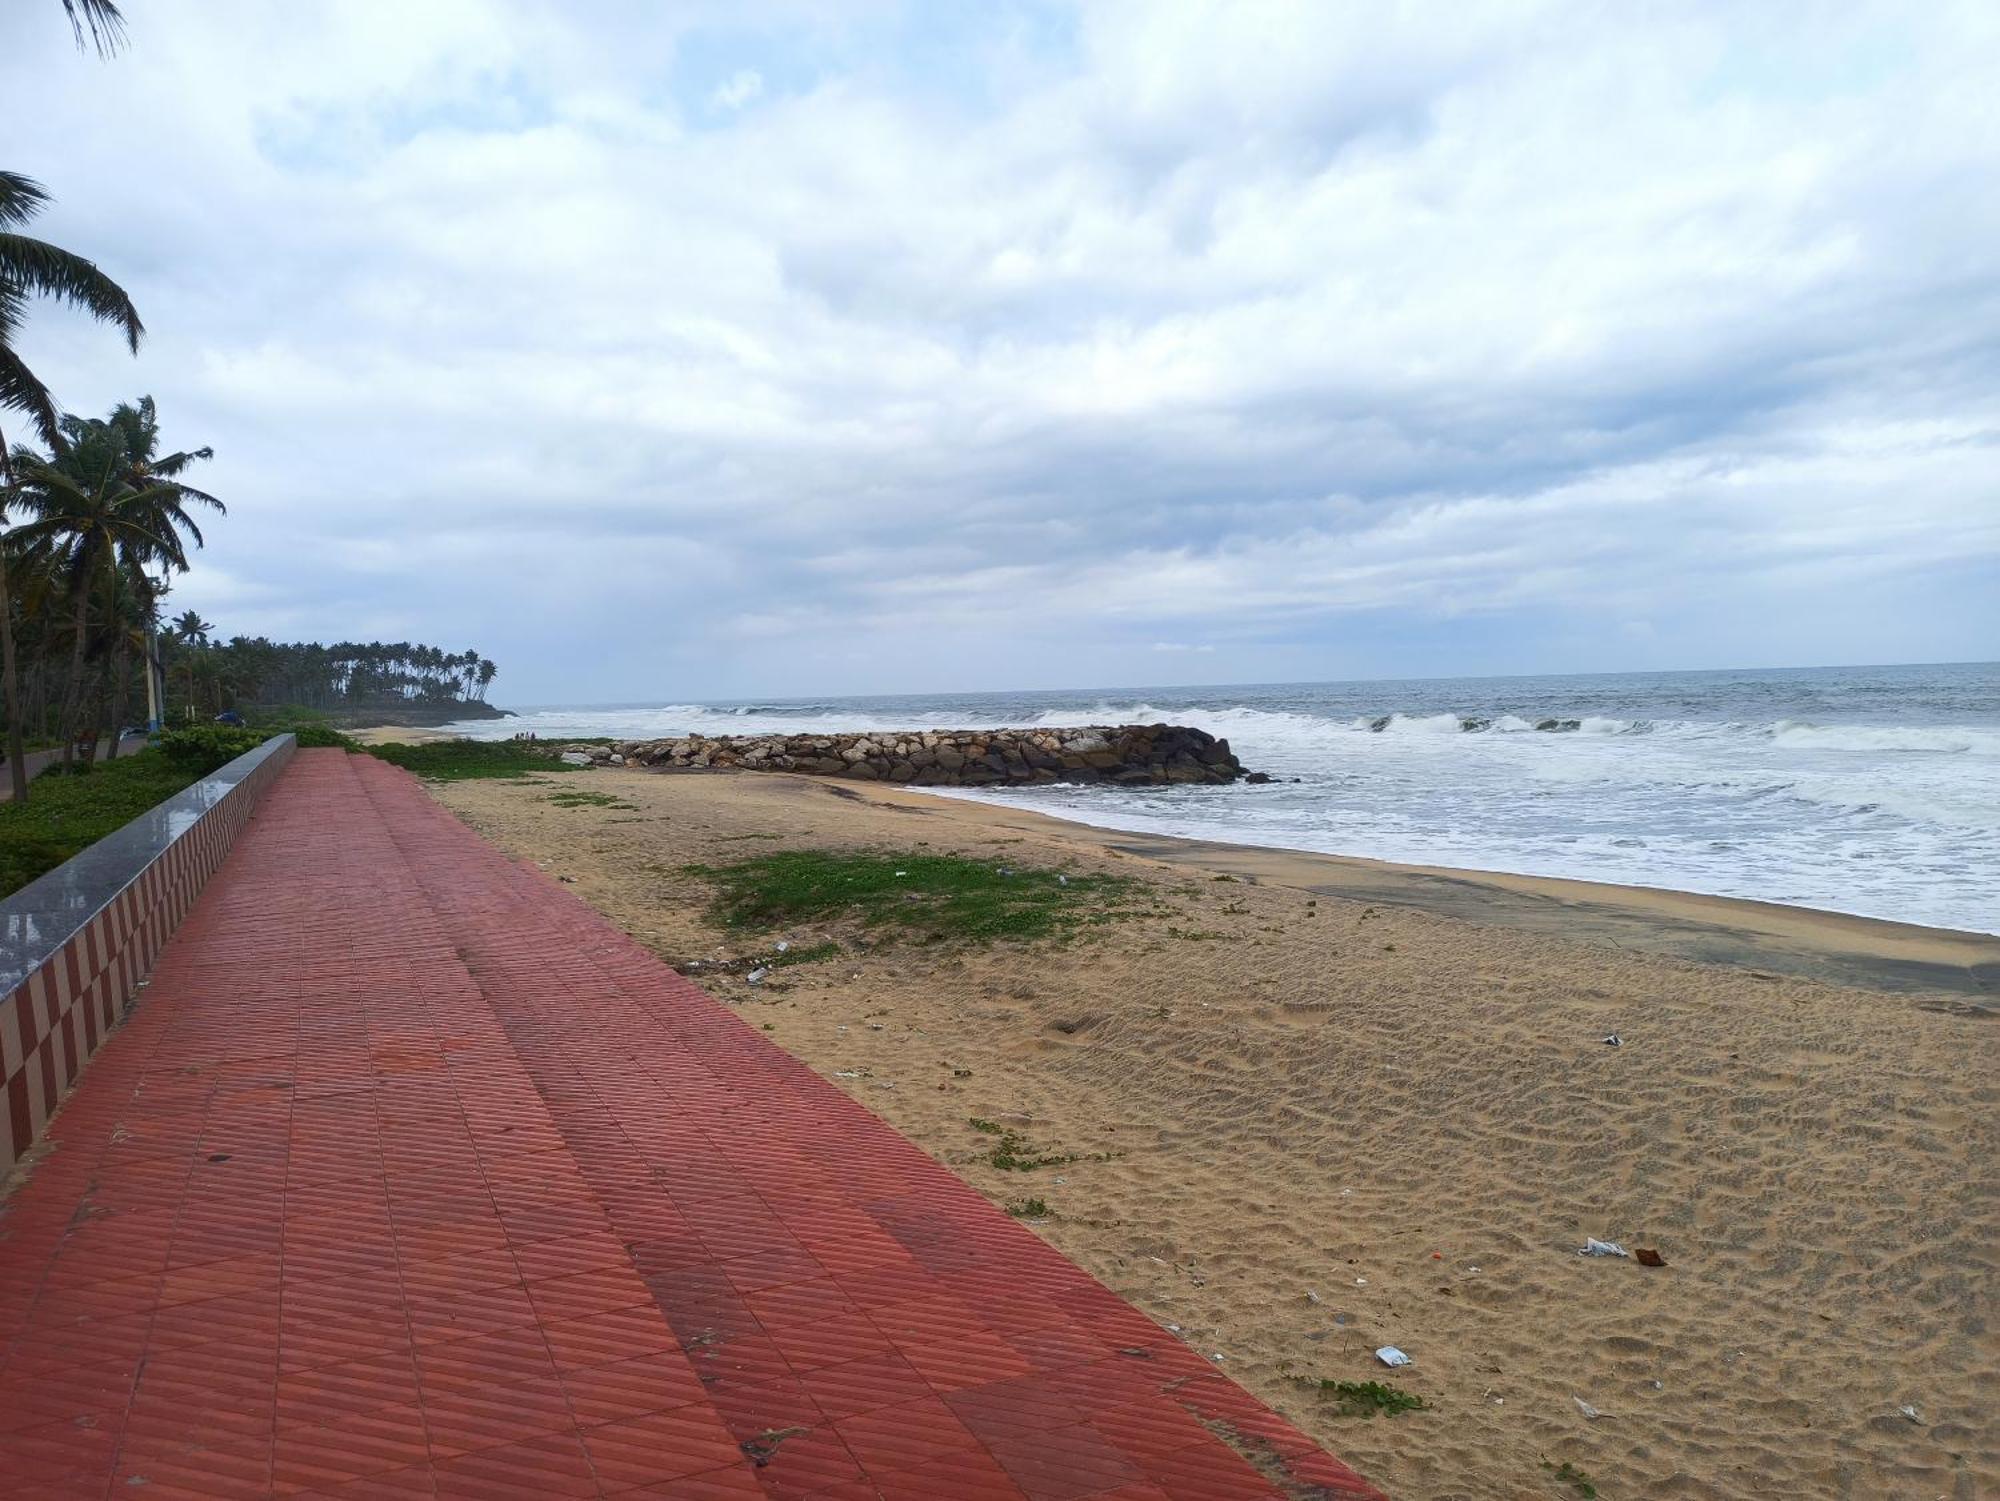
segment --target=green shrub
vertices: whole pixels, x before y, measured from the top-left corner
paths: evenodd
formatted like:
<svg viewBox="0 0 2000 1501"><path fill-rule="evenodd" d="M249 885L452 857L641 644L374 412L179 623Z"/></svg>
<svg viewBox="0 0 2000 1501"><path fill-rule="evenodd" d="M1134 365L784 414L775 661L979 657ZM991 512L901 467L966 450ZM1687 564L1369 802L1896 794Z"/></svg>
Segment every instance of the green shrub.
<svg viewBox="0 0 2000 1501"><path fill-rule="evenodd" d="M152 748L97 765L88 773L37 777L26 804L0 803L0 894L11 893L186 787L205 772L185 770Z"/></svg>
<svg viewBox="0 0 2000 1501"><path fill-rule="evenodd" d="M360 749L358 743L339 731L324 713L297 706L282 707L253 711L248 716L250 730L261 739L284 733L292 733L300 748L338 748L354 751Z"/></svg>
<svg viewBox="0 0 2000 1501"><path fill-rule="evenodd" d="M232 760L258 747L267 737L257 730L218 724L204 724L166 731L159 738L159 750L168 764L189 774L190 779L206 776Z"/></svg>
<svg viewBox="0 0 2000 1501"><path fill-rule="evenodd" d="M295 735L297 745L302 748L340 748L351 752L361 749L357 741L327 725L307 723L287 726L269 733L291 733Z"/></svg>

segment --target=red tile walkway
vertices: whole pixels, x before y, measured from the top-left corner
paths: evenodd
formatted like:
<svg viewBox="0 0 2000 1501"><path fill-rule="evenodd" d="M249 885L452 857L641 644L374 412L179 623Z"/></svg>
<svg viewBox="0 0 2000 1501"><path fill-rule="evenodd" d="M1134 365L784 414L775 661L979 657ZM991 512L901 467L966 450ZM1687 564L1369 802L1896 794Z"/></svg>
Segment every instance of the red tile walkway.
<svg viewBox="0 0 2000 1501"><path fill-rule="evenodd" d="M1211 1501L1379 1494L885 1125L534 871L512 863L430 801L408 775L368 758L305 750L279 781L160 963L143 1004L93 1061L49 1133L54 1150L0 1209L0 1496L58 1498L437 1497L821 1498L825 1501Z"/></svg>

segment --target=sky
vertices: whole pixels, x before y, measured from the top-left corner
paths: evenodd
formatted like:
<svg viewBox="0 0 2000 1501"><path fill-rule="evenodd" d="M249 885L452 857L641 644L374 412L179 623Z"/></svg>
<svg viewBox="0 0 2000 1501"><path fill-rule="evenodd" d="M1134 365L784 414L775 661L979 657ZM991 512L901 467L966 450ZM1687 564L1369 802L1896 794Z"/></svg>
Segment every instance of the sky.
<svg viewBox="0 0 2000 1501"><path fill-rule="evenodd" d="M35 230L96 260L133 294L151 334L135 360L109 331L42 304L23 351L70 411L154 394L170 445L215 447L201 481L231 506L169 601L232 634L425 641L494 658L498 704L1993 659L2000 633L2000 5L1973 3L1099 4L647 4L634 0L125 0L131 45L109 62L77 53L57 0L11 0L0 13L0 159L57 196Z"/></svg>

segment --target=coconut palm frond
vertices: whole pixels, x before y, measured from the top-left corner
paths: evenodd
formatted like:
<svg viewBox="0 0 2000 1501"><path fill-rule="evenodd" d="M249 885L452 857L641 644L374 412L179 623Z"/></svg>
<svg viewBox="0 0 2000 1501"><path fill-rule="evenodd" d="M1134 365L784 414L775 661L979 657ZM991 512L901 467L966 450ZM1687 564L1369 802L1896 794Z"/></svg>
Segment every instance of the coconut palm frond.
<svg viewBox="0 0 2000 1501"><path fill-rule="evenodd" d="M144 325L128 295L90 260L54 245L18 233L0 233L0 284L14 289L16 295L39 294L78 306L98 320L116 325L124 334L129 347L136 352L145 333Z"/></svg>
<svg viewBox="0 0 2000 1501"><path fill-rule="evenodd" d="M150 462L149 469L153 475L164 478L174 478L194 462L211 460L214 456L213 448L206 446L195 450L179 452Z"/></svg>
<svg viewBox="0 0 2000 1501"><path fill-rule="evenodd" d="M60 416L48 389L4 341L0 341L0 407L15 409L25 414L42 442L53 448L62 443Z"/></svg>
<svg viewBox="0 0 2000 1501"><path fill-rule="evenodd" d="M37 181L21 173L0 170L0 226L12 226L24 224L49 203L50 195Z"/></svg>
<svg viewBox="0 0 2000 1501"><path fill-rule="evenodd" d="M73 29L78 49L93 48L101 58L108 58L123 48L127 41L125 21L117 4L112 0L60 0Z"/></svg>

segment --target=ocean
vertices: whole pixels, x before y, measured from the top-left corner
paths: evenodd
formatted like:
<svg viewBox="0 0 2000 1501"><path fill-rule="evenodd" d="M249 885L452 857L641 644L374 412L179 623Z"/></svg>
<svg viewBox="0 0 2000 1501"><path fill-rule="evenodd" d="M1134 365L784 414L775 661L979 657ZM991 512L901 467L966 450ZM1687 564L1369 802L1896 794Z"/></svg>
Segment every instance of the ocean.
<svg viewBox="0 0 2000 1501"><path fill-rule="evenodd" d="M531 708L514 718L452 726L471 736L612 737L1176 721L1226 736L1246 766L1283 779L1270 785L1144 789L1066 786L936 793L1023 806L1095 826L1489 871L1559 876L1742 897L1943 927L2000 933L2000 663L1245 685Z"/></svg>

